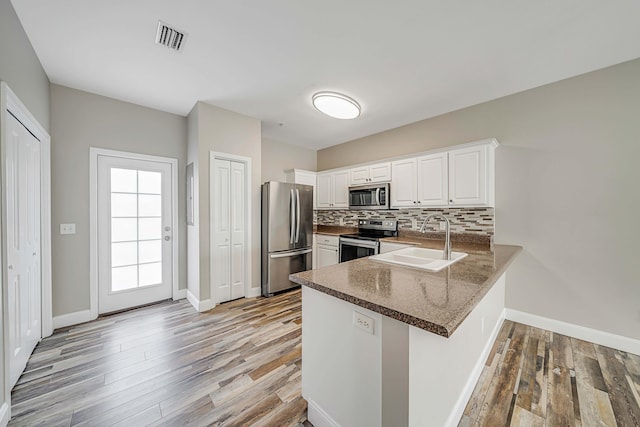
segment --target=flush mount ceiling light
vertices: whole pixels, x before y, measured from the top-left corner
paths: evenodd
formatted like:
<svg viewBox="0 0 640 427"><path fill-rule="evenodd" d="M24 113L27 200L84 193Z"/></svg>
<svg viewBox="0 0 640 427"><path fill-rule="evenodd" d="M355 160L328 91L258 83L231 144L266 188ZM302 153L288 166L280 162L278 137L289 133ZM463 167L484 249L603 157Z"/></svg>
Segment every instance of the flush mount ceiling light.
<svg viewBox="0 0 640 427"><path fill-rule="evenodd" d="M318 92L312 96L312 101L315 108L328 116L340 119L352 119L357 118L360 114L361 109L359 104L353 99L345 95L339 93L326 91L324 92Z"/></svg>

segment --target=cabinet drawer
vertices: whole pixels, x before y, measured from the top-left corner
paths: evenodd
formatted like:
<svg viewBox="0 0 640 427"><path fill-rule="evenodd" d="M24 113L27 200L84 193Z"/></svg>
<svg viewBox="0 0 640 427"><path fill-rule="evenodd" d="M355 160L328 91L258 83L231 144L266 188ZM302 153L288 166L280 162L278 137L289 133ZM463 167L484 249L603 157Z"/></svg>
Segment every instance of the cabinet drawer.
<svg viewBox="0 0 640 427"><path fill-rule="evenodd" d="M339 237L337 236L331 236L327 235L317 234L316 237L316 241L318 245L323 245L336 247L337 249L339 242Z"/></svg>

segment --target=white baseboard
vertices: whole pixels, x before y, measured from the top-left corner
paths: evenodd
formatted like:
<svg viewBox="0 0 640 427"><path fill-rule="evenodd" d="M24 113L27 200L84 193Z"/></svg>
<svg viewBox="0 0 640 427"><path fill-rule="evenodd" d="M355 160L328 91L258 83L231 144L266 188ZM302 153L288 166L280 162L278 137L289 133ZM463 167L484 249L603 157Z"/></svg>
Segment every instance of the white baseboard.
<svg viewBox="0 0 640 427"><path fill-rule="evenodd" d="M247 293L246 298L250 298L259 297L261 294L261 287L254 287L249 289Z"/></svg>
<svg viewBox="0 0 640 427"><path fill-rule="evenodd" d="M7 402L5 400L0 407L0 426L3 427L7 426L8 423L10 418L9 417L10 413L9 412L9 406Z"/></svg>
<svg viewBox="0 0 640 427"><path fill-rule="evenodd" d="M178 300L187 298L187 289L178 289L173 295L173 300Z"/></svg>
<svg viewBox="0 0 640 427"><path fill-rule="evenodd" d="M448 426L457 426L463 414L469 400L482 373L487 358L500 331L505 319L505 310L503 310L494 327L467 381L454 407L451 412L445 425Z"/></svg>
<svg viewBox="0 0 640 427"><path fill-rule="evenodd" d="M208 299L209 300L200 300L196 297L187 289L186 296L187 300L189 301L196 311L200 312L204 312L212 309L215 305L212 300Z"/></svg>
<svg viewBox="0 0 640 427"><path fill-rule="evenodd" d="M506 309L506 319L576 338L630 353L640 356L640 340L618 335L565 322L532 314L512 309Z"/></svg>
<svg viewBox="0 0 640 427"><path fill-rule="evenodd" d="M56 329L79 324L87 322L95 319L97 317L92 315L91 310L83 310L81 311L75 312L53 317L53 329Z"/></svg>
<svg viewBox="0 0 640 427"><path fill-rule="evenodd" d="M340 425L334 420L319 406L312 400L308 400L308 412L307 417L309 422L315 427L340 427Z"/></svg>

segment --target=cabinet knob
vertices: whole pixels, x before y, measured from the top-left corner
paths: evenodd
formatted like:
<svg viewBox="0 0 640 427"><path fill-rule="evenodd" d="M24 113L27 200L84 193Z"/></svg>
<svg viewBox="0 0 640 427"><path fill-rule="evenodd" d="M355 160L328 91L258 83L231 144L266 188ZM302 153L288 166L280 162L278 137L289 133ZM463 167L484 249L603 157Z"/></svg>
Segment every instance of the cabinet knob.
<svg viewBox="0 0 640 427"><path fill-rule="evenodd" d="M421 204L421 201L416 202L419 204Z"/></svg>
<svg viewBox="0 0 640 427"><path fill-rule="evenodd" d="M449 200L450 203L454 203L453 202L452 198L451 200Z"/></svg>
<svg viewBox="0 0 640 427"><path fill-rule="evenodd" d="M416 204L416 201L413 201L413 204Z"/></svg>

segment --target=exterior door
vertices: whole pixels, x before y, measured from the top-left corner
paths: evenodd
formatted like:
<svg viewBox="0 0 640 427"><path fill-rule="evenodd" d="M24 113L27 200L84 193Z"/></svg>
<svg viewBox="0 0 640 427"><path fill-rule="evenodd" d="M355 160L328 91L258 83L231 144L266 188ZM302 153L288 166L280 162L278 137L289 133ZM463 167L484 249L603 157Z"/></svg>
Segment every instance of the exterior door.
<svg viewBox="0 0 640 427"><path fill-rule="evenodd" d="M246 277L246 251L245 244L247 223L246 200L246 175L244 163L220 159L215 159L212 172L214 181L212 210L213 222L213 252L212 275L214 282L215 296L213 296L215 303L219 303L243 297L244 293Z"/></svg>
<svg viewBox="0 0 640 427"><path fill-rule="evenodd" d="M99 313L106 313L142 305L172 297L173 258L172 249L172 164L167 162L142 160L104 155L98 155L98 201L97 205L98 243L98 303Z"/></svg>
<svg viewBox="0 0 640 427"><path fill-rule="evenodd" d="M41 222L41 172L40 157L41 143L14 117L9 113L6 129L6 202L7 222L8 322L10 354L10 386L14 385L23 371L30 355L41 338L41 299L42 295L40 226Z"/></svg>

